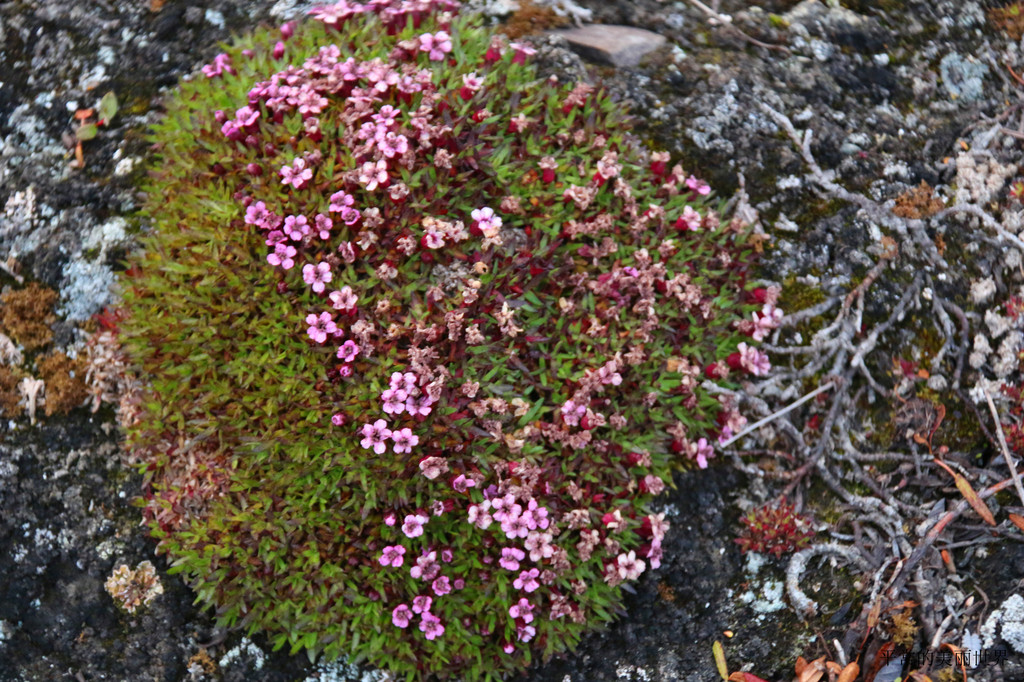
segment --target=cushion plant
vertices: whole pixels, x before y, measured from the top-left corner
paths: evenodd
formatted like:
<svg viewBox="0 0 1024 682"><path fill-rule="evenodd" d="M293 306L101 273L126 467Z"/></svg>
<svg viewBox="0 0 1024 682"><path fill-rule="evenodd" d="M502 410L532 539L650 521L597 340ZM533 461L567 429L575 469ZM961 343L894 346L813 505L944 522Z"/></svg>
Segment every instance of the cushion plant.
<svg viewBox="0 0 1024 682"><path fill-rule="evenodd" d="M492 35L448 0L380 0L318 8L311 20L241 37L170 96L154 135L158 158L151 172L145 213L152 227L126 279L124 341L147 388L128 429L129 444L146 471L145 515L162 551L224 625L264 632L274 644L331 658L351 656L414 678L492 679L577 643L585 631L611 619L621 605L620 585L660 564L666 521L647 507L680 467L706 464L714 437L727 437L743 420L700 384L766 370L766 357L751 346L777 319L773 307L745 284L749 250L741 233L718 221L706 185L631 138L623 110L598 88L539 78L529 60L533 49Z"/></svg>

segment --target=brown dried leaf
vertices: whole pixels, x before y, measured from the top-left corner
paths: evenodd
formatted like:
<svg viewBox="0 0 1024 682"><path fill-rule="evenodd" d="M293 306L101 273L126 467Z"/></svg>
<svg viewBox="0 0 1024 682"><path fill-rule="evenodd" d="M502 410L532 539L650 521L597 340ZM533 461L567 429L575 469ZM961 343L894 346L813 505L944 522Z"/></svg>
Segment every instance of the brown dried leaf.
<svg viewBox="0 0 1024 682"><path fill-rule="evenodd" d="M993 515L983 500L981 500L965 478L958 473L954 473L954 478L956 486L971 506L987 524L995 526L996 523Z"/></svg>

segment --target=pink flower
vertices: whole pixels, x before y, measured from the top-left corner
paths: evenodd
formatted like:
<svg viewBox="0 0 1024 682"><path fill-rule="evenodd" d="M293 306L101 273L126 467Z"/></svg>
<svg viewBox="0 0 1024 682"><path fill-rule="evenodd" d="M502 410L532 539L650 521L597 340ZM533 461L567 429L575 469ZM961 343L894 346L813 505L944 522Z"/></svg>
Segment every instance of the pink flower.
<svg viewBox="0 0 1024 682"><path fill-rule="evenodd" d="M299 189L312 179L313 174L311 169L306 166L306 160L300 157L295 159L291 166L286 165L281 168L280 173L282 177L282 184L286 186L290 184L296 189Z"/></svg>
<svg viewBox="0 0 1024 682"><path fill-rule="evenodd" d="M426 230L426 232L422 240L423 245L428 248L435 250L443 247L445 243L443 234L433 229Z"/></svg>
<svg viewBox="0 0 1024 682"><path fill-rule="evenodd" d="M471 505L468 509L468 522L483 530L487 529L493 520L491 516L488 512L488 508L489 502L485 501L482 505Z"/></svg>
<svg viewBox="0 0 1024 682"><path fill-rule="evenodd" d="M345 341L339 348L336 354L336 357L346 363L351 363L358 354L360 350L358 345L350 339Z"/></svg>
<svg viewBox="0 0 1024 682"><path fill-rule="evenodd" d="M650 493L656 495L660 494L665 489L665 483L660 477L653 474L647 474L643 480L645 486ZM700 468L706 468L706 457L705 459L705 466ZM706 439L702 439L706 442Z"/></svg>
<svg viewBox="0 0 1024 682"><path fill-rule="evenodd" d="M426 639L432 640L444 634L445 629L439 618L429 613L423 613L420 625L420 630L424 632Z"/></svg>
<svg viewBox="0 0 1024 682"><path fill-rule="evenodd" d="M429 517L418 515L410 515L406 515L402 528L403 533L410 538L417 537L423 535L423 526L429 519Z"/></svg>
<svg viewBox="0 0 1024 682"><path fill-rule="evenodd" d="M392 527L396 524L396 515L392 512L388 512L384 518L384 522L386 526Z"/></svg>
<svg viewBox="0 0 1024 682"><path fill-rule="evenodd" d="M442 474L449 470L447 460L441 457L432 456L426 458L419 463L419 467L423 473L425 477L431 480L435 479Z"/></svg>
<svg viewBox="0 0 1024 682"><path fill-rule="evenodd" d="M404 390L388 389L382 392L381 397L383 401L383 410L389 414L400 414L405 411L405 406L404 402L408 396Z"/></svg>
<svg viewBox="0 0 1024 682"><path fill-rule="evenodd" d="M635 551L631 550L628 554L623 553L618 556L616 561L619 577L624 580L636 580L645 569L646 567L645 563L636 557Z"/></svg>
<svg viewBox="0 0 1024 682"><path fill-rule="evenodd" d="M318 343L323 344L326 340L328 335L333 334L338 331L337 327L331 314L327 312L323 312L318 316L312 313L306 317L306 322L309 326L307 332L311 339Z"/></svg>
<svg viewBox="0 0 1024 682"><path fill-rule="evenodd" d="M495 215L493 209L487 207L479 209L474 209L471 213L473 220L477 222L479 229L487 236L491 236L502 226L503 222L501 218Z"/></svg>
<svg viewBox="0 0 1024 682"><path fill-rule="evenodd" d="M268 263L274 266L279 266L286 270L291 269L294 265L294 258L298 252L293 246L287 245L282 242L275 245L273 253L268 254L267 259Z"/></svg>
<svg viewBox="0 0 1024 682"><path fill-rule="evenodd" d="M407 628L413 615L413 614L407 605L401 604L392 611L392 621L395 626L402 628Z"/></svg>
<svg viewBox="0 0 1024 682"><path fill-rule="evenodd" d="M499 563L503 568L510 571L514 571L520 569L520 563L525 557L525 552L515 547L507 547L501 549L501 556Z"/></svg>
<svg viewBox="0 0 1024 682"><path fill-rule="evenodd" d="M399 372L393 372L389 381L389 388L396 390L402 390L410 393L417 388L418 377L414 373L410 372L403 373Z"/></svg>
<svg viewBox="0 0 1024 682"><path fill-rule="evenodd" d="M459 474L452 482L453 489L460 493L464 493L469 487L475 487L476 483L472 478L468 478L463 474Z"/></svg>
<svg viewBox="0 0 1024 682"><path fill-rule="evenodd" d="M249 106L244 106L236 111L236 118L238 126L247 127L253 125L259 117L260 113L258 109L254 109Z"/></svg>
<svg viewBox="0 0 1024 682"><path fill-rule="evenodd" d="M396 134L393 132L388 132L378 146L385 157L390 159L396 156L400 156L404 154L408 151L408 143L407 139L404 135Z"/></svg>
<svg viewBox="0 0 1024 682"><path fill-rule="evenodd" d="M565 423L570 426L574 426L578 425L580 420L586 413L586 406L582 405L577 405L571 400L567 400L560 409Z"/></svg>
<svg viewBox="0 0 1024 682"><path fill-rule="evenodd" d="M310 231L308 220L305 216L287 216L284 220L283 230L289 239L296 242L301 241Z"/></svg>
<svg viewBox="0 0 1024 682"><path fill-rule="evenodd" d="M517 640L524 642L529 642L536 635L536 627L530 625L517 626Z"/></svg>
<svg viewBox="0 0 1024 682"><path fill-rule="evenodd" d="M686 180L685 183L687 187L701 195L706 195L710 193L711 188L704 181L700 180L691 174Z"/></svg>
<svg viewBox="0 0 1024 682"><path fill-rule="evenodd" d="M416 563L410 570L411 576L415 579L431 580L436 577L440 571L440 567L437 563L436 556L436 552L432 551L417 558Z"/></svg>
<svg viewBox="0 0 1024 682"><path fill-rule="evenodd" d="M349 285L345 285L338 291L331 292L329 295L333 307L338 310L349 310L356 306L358 299Z"/></svg>
<svg viewBox="0 0 1024 682"><path fill-rule="evenodd" d="M340 426L344 425L345 421L345 415L342 413L335 413L331 419L332 423L336 426Z"/></svg>
<svg viewBox="0 0 1024 682"><path fill-rule="evenodd" d="M431 586L436 596L442 596L451 592L452 589L450 583L449 578L445 576L442 576L435 579Z"/></svg>
<svg viewBox="0 0 1024 682"><path fill-rule="evenodd" d="M203 74L208 78L213 78L221 75L225 72L234 74L234 70L231 66L231 57L224 52L215 56L212 64L204 65L202 69Z"/></svg>
<svg viewBox="0 0 1024 682"><path fill-rule="evenodd" d="M524 544L527 550L529 550L531 561L538 562L542 559L552 557L554 549L550 543L553 538L551 533L544 533L536 531L532 531L528 535Z"/></svg>
<svg viewBox="0 0 1024 682"><path fill-rule="evenodd" d="M783 316L783 311L771 304L765 304L760 314L753 313L755 328L752 335L755 340L762 341L770 331L777 328Z"/></svg>
<svg viewBox="0 0 1024 682"><path fill-rule="evenodd" d="M714 457L714 451L706 438L700 438L697 443L691 446L694 452L693 457L697 462L700 469L704 469L707 468L707 460Z"/></svg>
<svg viewBox="0 0 1024 682"><path fill-rule="evenodd" d="M411 452L412 447L419 443L419 437L411 432L410 428L407 427L392 433L392 439L394 442L394 452L398 454Z"/></svg>
<svg viewBox="0 0 1024 682"><path fill-rule="evenodd" d="M361 446L366 449L373 448L376 454L382 454L386 449L386 440L391 437L392 433L387 427L385 420L379 419L372 424L364 424L361 430L363 437L361 441Z"/></svg>
<svg viewBox="0 0 1024 682"><path fill-rule="evenodd" d="M420 415L425 416L430 414L432 410L431 406L434 402L428 395L424 394L417 397L409 397L406 402L405 409L412 416Z"/></svg>
<svg viewBox="0 0 1024 682"><path fill-rule="evenodd" d="M329 239L330 235L330 231L333 227L333 220L327 215L319 212L315 217L314 221L318 232L318 236L323 240Z"/></svg>
<svg viewBox="0 0 1024 682"><path fill-rule="evenodd" d="M312 290L317 293L323 293L326 283L332 281L332 275L329 264L325 262L321 262L316 265L306 264L303 268L302 274L304 282L311 285Z"/></svg>
<svg viewBox="0 0 1024 682"><path fill-rule="evenodd" d="M444 31L439 31L434 34L426 33L419 36L420 51L428 53L429 59L433 61L440 61L444 59L445 54L450 53L452 49L452 43L448 34Z"/></svg>
<svg viewBox="0 0 1024 682"><path fill-rule="evenodd" d="M522 618L525 623L530 623L533 619L532 611L534 607L526 598L520 598L520 600L509 609L509 615L514 619Z"/></svg>
<svg viewBox="0 0 1024 682"><path fill-rule="evenodd" d="M388 181L387 164L385 160L381 159L375 163L371 161L365 162L360 169L358 179L360 183L364 185L367 191L372 191L381 185L386 185Z"/></svg>
<svg viewBox="0 0 1024 682"><path fill-rule="evenodd" d="M538 589L540 585L537 579L540 573L538 568L533 568L522 572L513 582L513 586L517 589L521 589L527 592L532 592Z"/></svg>
<svg viewBox="0 0 1024 682"><path fill-rule="evenodd" d="M690 206L686 206L676 223L676 228L681 229L685 227L691 231L697 231L701 227L702 217L699 213Z"/></svg>
<svg viewBox="0 0 1024 682"><path fill-rule="evenodd" d="M432 604L432 597L420 595L414 598L412 609L415 613L429 613L429 610Z"/></svg>
<svg viewBox="0 0 1024 682"><path fill-rule="evenodd" d="M770 370L771 366L768 356L757 349L750 347L745 343L738 344L738 351L740 354L740 363L741 367L755 376L762 376L767 374Z"/></svg>
<svg viewBox="0 0 1024 682"><path fill-rule="evenodd" d="M403 546L397 545L384 547L379 563L383 566L399 567L403 565L404 559L403 555L405 554L406 550Z"/></svg>

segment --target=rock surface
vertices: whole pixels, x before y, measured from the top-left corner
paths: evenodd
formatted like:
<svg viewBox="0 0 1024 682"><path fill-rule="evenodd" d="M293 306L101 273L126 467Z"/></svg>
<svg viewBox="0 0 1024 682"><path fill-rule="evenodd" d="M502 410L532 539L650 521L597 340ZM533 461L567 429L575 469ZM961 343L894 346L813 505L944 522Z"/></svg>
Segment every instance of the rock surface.
<svg viewBox="0 0 1024 682"><path fill-rule="evenodd" d="M617 67L633 67L638 65L645 56L665 45L667 41L665 37L647 30L627 26L605 25L589 25L584 27L555 31L554 35L565 39L572 49L588 60Z"/></svg>

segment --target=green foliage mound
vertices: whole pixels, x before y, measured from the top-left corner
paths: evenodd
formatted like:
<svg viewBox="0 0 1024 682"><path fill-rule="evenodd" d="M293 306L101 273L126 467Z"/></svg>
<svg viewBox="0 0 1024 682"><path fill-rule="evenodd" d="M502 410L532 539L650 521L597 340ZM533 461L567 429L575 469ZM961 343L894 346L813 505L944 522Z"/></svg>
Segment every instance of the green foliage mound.
<svg viewBox="0 0 1024 682"><path fill-rule="evenodd" d="M365 6L343 3L314 11L315 20L243 36L168 99L166 117L154 128L158 159L152 171L146 212L153 227L126 281L125 345L147 387L129 430L129 444L146 471L145 514L158 545L224 625L265 632L274 644L329 657L351 656L414 678L492 679L577 643L585 631L609 620L621 607L620 584L660 564L666 522L646 507L678 469L714 455L708 442L741 426L742 418L700 386L703 379L766 370L766 358L744 343L776 318L749 314L765 302L745 287L745 240L705 205L709 188L630 138L622 109L593 87L539 80L528 61L532 48L495 38L447 1L384 1Z"/></svg>

